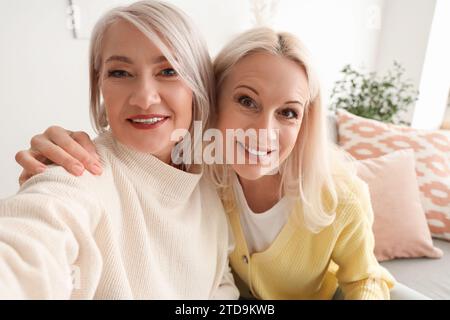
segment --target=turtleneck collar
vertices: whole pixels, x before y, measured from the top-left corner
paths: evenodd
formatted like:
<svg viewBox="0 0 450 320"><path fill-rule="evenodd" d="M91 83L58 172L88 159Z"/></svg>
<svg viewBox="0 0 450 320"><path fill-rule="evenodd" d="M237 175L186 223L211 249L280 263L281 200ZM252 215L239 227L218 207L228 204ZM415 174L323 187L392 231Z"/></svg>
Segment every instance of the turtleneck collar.
<svg viewBox="0 0 450 320"><path fill-rule="evenodd" d="M132 172L142 181L147 184L156 186L163 197L178 203L186 201L192 193L202 177L202 173L198 174L186 172L176 168L160 160L156 157L149 153L141 152L134 149L121 143L114 138L110 130L99 135L96 140L108 146L114 154L127 169Z"/></svg>

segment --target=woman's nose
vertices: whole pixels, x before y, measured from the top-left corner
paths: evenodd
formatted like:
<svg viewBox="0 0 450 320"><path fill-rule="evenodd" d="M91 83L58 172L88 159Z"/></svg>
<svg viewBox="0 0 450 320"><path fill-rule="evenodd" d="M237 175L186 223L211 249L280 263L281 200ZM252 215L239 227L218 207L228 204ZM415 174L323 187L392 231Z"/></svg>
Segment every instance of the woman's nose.
<svg viewBox="0 0 450 320"><path fill-rule="evenodd" d="M263 143L271 144L278 140L279 132L279 128L277 120L273 114L265 114L260 116L256 123L254 123L254 130L255 128L260 139L267 140Z"/></svg>
<svg viewBox="0 0 450 320"><path fill-rule="evenodd" d="M259 130L263 130L267 131L268 137L272 137L278 128L277 124L277 120L275 119L275 115L269 113L267 114L263 114L259 117L258 121L255 124L255 129Z"/></svg>
<svg viewBox="0 0 450 320"><path fill-rule="evenodd" d="M149 108L155 104L159 104L161 101L157 82L153 79L141 79L137 85L133 93L130 98L130 105L136 106L144 110Z"/></svg>

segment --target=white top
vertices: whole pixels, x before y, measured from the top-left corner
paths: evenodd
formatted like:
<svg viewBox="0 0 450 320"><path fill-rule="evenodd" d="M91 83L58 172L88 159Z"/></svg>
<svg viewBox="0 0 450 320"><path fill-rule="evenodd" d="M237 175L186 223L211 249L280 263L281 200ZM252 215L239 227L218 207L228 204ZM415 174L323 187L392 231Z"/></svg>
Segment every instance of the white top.
<svg viewBox="0 0 450 320"><path fill-rule="evenodd" d="M254 213L249 207L241 185L236 176L234 184L235 195L241 209L240 220L245 237L249 254L266 251L274 241L286 223L293 207L293 202L289 197L284 197L268 210L262 213Z"/></svg>
<svg viewBox="0 0 450 320"><path fill-rule="evenodd" d="M94 176L86 171L81 177L73 177L61 167L53 167L27 181L16 195L0 201L0 298L43 299L179 299L238 298L238 292L234 284L228 264L229 238L227 219L220 200L212 184L200 175L183 172L172 167L147 154L131 150L113 139L108 131L96 139L96 145L104 167L102 176Z"/></svg>

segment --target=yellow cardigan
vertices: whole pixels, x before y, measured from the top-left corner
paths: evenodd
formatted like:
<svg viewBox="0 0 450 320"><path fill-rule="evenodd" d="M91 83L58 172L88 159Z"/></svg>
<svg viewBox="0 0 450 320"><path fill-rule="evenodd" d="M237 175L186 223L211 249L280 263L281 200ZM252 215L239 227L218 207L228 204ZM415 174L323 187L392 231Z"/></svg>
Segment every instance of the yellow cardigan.
<svg viewBox="0 0 450 320"><path fill-rule="evenodd" d="M252 295L259 299L331 299L339 285L346 299L390 299L389 291L394 285L395 281L388 271L379 265L374 255L374 239L372 231L373 215L368 189L365 183L358 179L351 183L346 195L340 197L334 222L317 233L310 232L302 221L302 210L301 201L297 202L286 224L272 244L267 250L249 255L239 216L239 212L232 190L227 190L228 200L223 201L230 220L236 243L236 248L229 258L235 274L247 285Z"/></svg>

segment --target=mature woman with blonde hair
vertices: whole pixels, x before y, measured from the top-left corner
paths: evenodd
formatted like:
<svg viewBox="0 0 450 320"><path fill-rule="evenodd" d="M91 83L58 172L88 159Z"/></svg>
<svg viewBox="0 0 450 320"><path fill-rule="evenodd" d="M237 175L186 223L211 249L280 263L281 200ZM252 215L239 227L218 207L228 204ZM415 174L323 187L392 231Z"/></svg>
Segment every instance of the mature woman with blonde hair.
<svg viewBox="0 0 450 320"><path fill-rule="evenodd" d="M325 114L320 98L319 83L306 48L297 38L288 33L277 33L267 28L259 28L241 34L223 48L214 62L217 87L217 99L218 127L223 130L231 128L249 128L277 131L278 145L272 145L270 141L235 141L248 157L255 156L260 160L257 164L233 164L230 171L226 166L213 168L213 172L222 194L235 236L236 248L230 258L233 269L255 297L266 299L331 299L339 285L346 299L387 299L394 281L388 272L378 265L373 252L373 236L371 232L372 212L367 188L357 177L343 154L329 142L326 131ZM265 167L262 160L272 157L276 151L279 161Z"/></svg>
<svg viewBox="0 0 450 320"><path fill-rule="evenodd" d="M377 262L373 252L374 242L372 231L373 214L367 186L357 177L349 159L328 141L324 111L320 98L319 83L304 45L294 36L288 33L278 33L268 28L257 28L241 34L224 47L215 60L214 67L216 79L217 104L213 113L215 126L227 136L226 131L248 130L265 131L269 133L252 140L249 136L236 135L225 141L224 150L231 147L237 152L224 164L207 167L211 177L215 181L231 223L236 246L230 257L230 261L241 287L241 297L251 296L260 299L329 299L333 298L360 299L389 299L396 280ZM25 176L34 170L32 151L63 165L63 160L77 155L53 150L56 146L50 143L47 148L35 147L22 155L31 158L19 161L26 169ZM38 137L38 141L47 141L63 136L62 148L68 151L75 143L62 128L52 133ZM404 291L394 298L424 298ZM93 149L88 140L78 140L87 149ZM238 163L237 157L242 156L246 162Z"/></svg>
<svg viewBox="0 0 450 320"><path fill-rule="evenodd" d="M110 10L96 24L91 38L90 65L91 115L99 136L94 142L99 154L98 166L103 165L103 173L100 177L88 173L76 178L56 166L24 183L16 195L0 201L0 298L93 299L236 299L238 295L228 264L229 237L226 217L214 187L196 168L188 163L179 165L172 164L172 154L177 142L172 140L174 130L192 130L194 119L207 124L210 104L214 102L213 74L212 65L205 44L187 17L175 7L158 1L144 1Z"/></svg>
<svg viewBox="0 0 450 320"><path fill-rule="evenodd" d="M230 165L210 167L210 172L218 187L233 229L236 245L230 259L242 295L264 299L421 299L426 297L396 282L389 272L379 265L374 255L374 239L372 231L373 214L367 185L357 177L351 159L329 141L324 108L321 102L319 82L307 50L298 38L287 32L276 32L269 28L257 28L240 34L225 46L214 61L217 97L216 126L224 132L231 129L266 131L275 133L277 139L269 138L270 134L258 136L257 140L245 139L238 135L224 143L233 145L248 161L244 163L234 162Z"/></svg>

